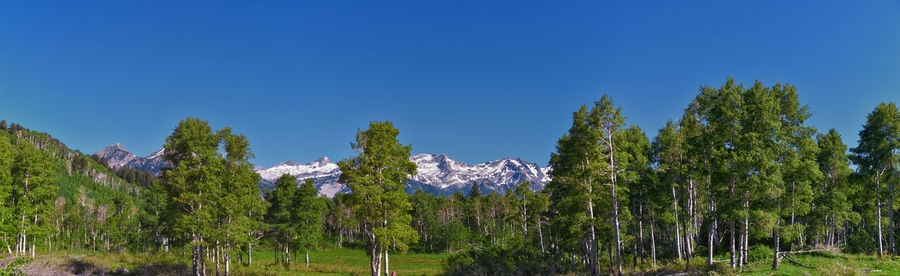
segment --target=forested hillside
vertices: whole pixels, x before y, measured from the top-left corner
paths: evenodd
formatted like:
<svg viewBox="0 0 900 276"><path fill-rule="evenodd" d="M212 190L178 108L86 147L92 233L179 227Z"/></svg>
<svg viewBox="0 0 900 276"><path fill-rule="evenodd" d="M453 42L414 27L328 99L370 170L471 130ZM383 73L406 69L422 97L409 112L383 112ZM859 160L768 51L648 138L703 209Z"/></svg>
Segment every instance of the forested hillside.
<svg viewBox="0 0 900 276"><path fill-rule="evenodd" d="M9 124L5 121L0 121L0 200L4 204L0 209L0 244L9 254L34 256L36 248L89 248L97 250L118 250L122 247L132 245L134 241L125 233L138 230L137 214L141 187L123 180L88 156L70 148L48 134L27 129L15 123Z"/></svg>

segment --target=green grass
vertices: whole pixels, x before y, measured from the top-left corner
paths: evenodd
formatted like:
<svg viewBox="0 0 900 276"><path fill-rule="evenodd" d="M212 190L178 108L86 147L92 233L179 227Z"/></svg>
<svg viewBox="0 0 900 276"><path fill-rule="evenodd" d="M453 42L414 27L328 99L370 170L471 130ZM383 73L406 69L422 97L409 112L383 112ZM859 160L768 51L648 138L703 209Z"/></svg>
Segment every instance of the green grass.
<svg viewBox="0 0 900 276"><path fill-rule="evenodd" d="M900 258L882 257L867 255L857 255L823 252L812 252L814 253L791 254L790 257L800 263L816 269L805 268L794 264L785 259L781 262L777 271L771 270L771 260L752 264L742 272L739 272L740 275L900 275Z"/></svg>
<svg viewBox="0 0 900 276"><path fill-rule="evenodd" d="M365 275L369 273L369 258L363 249L323 249L310 252L310 267L305 267L304 256L301 252L294 256L290 267L275 263L274 252L270 250L254 252L254 267L240 267L235 273L286 275L298 274L307 275ZM443 264L448 255L444 254L398 253L389 254L390 260L390 267L392 271L396 271L399 275L436 275L441 273Z"/></svg>
<svg viewBox="0 0 900 276"><path fill-rule="evenodd" d="M63 271L93 274L114 272L121 269L140 275L179 275L190 271L190 254L182 258L180 249L174 254L121 253L116 254L96 253L75 250L71 251L39 254L29 265L29 273L40 274L52 274ZM306 268L303 253L293 256L292 264L288 266L275 263L274 252L270 249L259 250L255 248L253 256L253 267L233 263L231 268L234 275L369 275L368 257L362 249L322 249L310 252L310 266ZM449 256L445 254L393 253L390 257L390 269L400 275L437 275L442 273L444 260ZM215 273L215 265L210 261L207 265L208 273ZM224 263L220 267L224 273ZM0 253L0 259L5 256Z"/></svg>
<svg viewBox="0 0 900 276"><path fill-rule="evenodd" d="M104 272L115 272L121 268L133 273L144 275L177 275L190 271L190 256L182 257L179 249L177 254L158 254L136 253L105 254L80 251L54 252L53 256L46 254L40 255L28 264L30 273L39 274L51 274L62 271L95 273ZM709 275L900 275L900 257L884 257L823 252L790 255L794 260L817 269L811 269L798 266L784 260L778 270L771 270L771 259L755 262L739 270L731 270L726 263L718 263L716 269ZM232 264L232 272L236 275L369 275L368 257L362 249L323 249L310 252L310 267L305 267L303 254L297 255L290 266L276 264L273 251L269 249L255 250L253 266L249 267L242 264ZM443 266L448 254L394 253L390 255L391 269L402 275L437 275L443 273ZM647 268L635 270L626 268L627 274L664 274L684 271L684 264L672 263L659 266L650 272ZM707 270L704 258L693 258L691 270L699 272ZM215 270L214 264L208 262L207 268L213 274ZM5 257L0 253L0 258L10 263L13 258Z"/></svg>

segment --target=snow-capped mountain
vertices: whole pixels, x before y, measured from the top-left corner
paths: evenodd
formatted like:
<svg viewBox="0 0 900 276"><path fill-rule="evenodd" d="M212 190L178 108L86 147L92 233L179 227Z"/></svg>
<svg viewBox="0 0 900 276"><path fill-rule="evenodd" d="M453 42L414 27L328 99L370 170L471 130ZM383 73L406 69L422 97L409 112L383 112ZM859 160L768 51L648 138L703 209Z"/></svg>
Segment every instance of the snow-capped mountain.
<svg viewBox="0 0 900 276"><path fill-rule="evenodd" d="M120 167L137 158L123 146L118 143L103 148L94 154L102 158L106 159L108 163L111 167L116 168Z"/></svg>
<svg viewBox="0 0 900 276"><path fill-rule="evenodd" d="M480 190L484 193L493 192L504 193L523 181L530 181L533 189L542 189L549 180L549 167L544 167L516 158L507 158L471 165L451 159L443 154L413 154L409 159L417 164L417 174L411 178L405 190L410 193L420 190L437 195L449 195L459 191L467 194L471 192L473 182L478 183ZM337 182L341 173L336 163L332 162L325 156L309 163L284 162L268 168L255 167L261 178L260 188L271 189L278 178L285 173L296 176L299 184L309 179L314 179L314 184L319 190L320 194L331 197L338 193L350 192L350 188ZM121 145L117 143L102 149L95 154L106 159L112 167L126 167L151 172L156 175L167 163L162 159L163 149L144 157L136 157Z"/></svg>
<svg viewBox="0 0 900 276"><path fill-rule="evenodd" d="M314 179L314 184L318 189L320 194L332 197L339 192L348 192L350 187L346 187L337 182L341 173L339 168L336 163L332 163L327 157L322 157L313 162L304 164L288 161L281 163L269 168L257 168L256 171L260 175L261 181L260 186L263 188L273 189L275 181L284 174L289 174L297 177L298 183L302 183L308 179Z"/></svg>
<svg viewBox="0 0 900 276"><path fill-rule="evenodd" d="M548 168L519 159L512 159L508 158L472 165L453 160L443 154L413 154L409 159L417 164L417 175L412 177L405 190L410 193L418 190L439 195L447 195L460 191L467 195L471 190L471 185L474 181L479 184L479 188L484 192L495 192L502 193L523 181L531 181L533 189L541 189L549 181ZM322 195L332 197L339 192L349 192L349 188L337 182L340 175L340 170L336 164L324 157L313 162L303 164L290 161L279 164L269 168L256 168L262 179L261 187L272 188L278 177L286 173L296 176L299 184L310 178L315 180L314 184Z"/></svg>
<svg viewBox="0 0 900 276"><path fill-rule="evenodd" d="M435 194L451 194L457 191L462 191L466 194L470 192L472 183L477 182L482 192L492 192L503 193L523 181L530 181L533 189L541 189L549 180L546 169L518 158L507 158L471 165L451 159L444 154L413 154L409 159L417 164L417 174L410 181L407 190L414 191L418 189Z"/></svg>
<svg viewBox="0 0 900 276"><path fill-rule="evenodd" d="M137 157L117 142L116 144L103 148L94 154L107 160L109 165L114 168L125 167L150 172L155 175L159 175L160 170L168 164L162 158L164 150L161 149L144 157Z"/></svg>

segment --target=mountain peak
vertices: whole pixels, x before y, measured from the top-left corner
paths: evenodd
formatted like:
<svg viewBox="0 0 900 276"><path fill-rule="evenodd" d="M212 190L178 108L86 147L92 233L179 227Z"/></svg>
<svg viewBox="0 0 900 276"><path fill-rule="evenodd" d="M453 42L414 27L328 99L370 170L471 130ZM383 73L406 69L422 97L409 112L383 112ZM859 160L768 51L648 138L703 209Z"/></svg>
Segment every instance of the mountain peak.
<svg viewBox="0 0 900 276"><path fill-rule="evenodd" d="M101 151L121 150L119 151L128 151L124 146L119 143L115 143L115 144L102 148Z"/></svg>
<svg viewBox="0 0 900 276"><path fill-rule="evenodd" d="M122 167L126 167L150 172L154 174L158 174L161 168L166 166L167 162L162 159L164 152L164 148L156 151L145 157L140 157L136 156L119 143L115 143L100 150L94 154L100 157L106 159L109 165L114 168Z"/></svg>
<svg viewBox="0 0 900 276"><path fill-rule="evenodd" d="M132 153L128 151L125 147L118 143L105 147L96 152L95 155L96 155L107 160L109 165L112 167L120 167L126 164L136 158Z"/></svg>
<svg viewBox="0 0 900 276"><path fill-rule="evenodd" d="M468 189L473 181L478 182L480 187L486 192L504 193L510 188L523 181L529 181L538 189L542 188L549 179L545 173L546 169L518 158L505 158L472 165L453 160L445 154L433 153L410 155L409 159L417 164L417 174L410 179L405 189L408 193L419 190L438 195L449 195L456 191ZM336 164L330 162L327 157L322 157L312 162L303 164L290 161L285 162L269 168L256 168L262 179L261 186L271 188L278 177L286 173L296 176L299 184L308 179L314 179L314 184L319 190L320 194L331 197L338 193L344 193L349 192L349 187L339 183L340 169Z"/></svg>
<svg viewBox="0 0 900 276"><path fill-rule="evenodd" d="M328 164L331 163L331 162L328 157L324 156L321 157L314 162L320 166L323 166Z"/></svg>
<svg viewBox="0 0 900 276"><path fill-rule="evenodd" d="M297 166L302 165L302 164L295 162L291 160L290 160L283 162L276 165L275 166L275 167L282 166Z"/></svg>

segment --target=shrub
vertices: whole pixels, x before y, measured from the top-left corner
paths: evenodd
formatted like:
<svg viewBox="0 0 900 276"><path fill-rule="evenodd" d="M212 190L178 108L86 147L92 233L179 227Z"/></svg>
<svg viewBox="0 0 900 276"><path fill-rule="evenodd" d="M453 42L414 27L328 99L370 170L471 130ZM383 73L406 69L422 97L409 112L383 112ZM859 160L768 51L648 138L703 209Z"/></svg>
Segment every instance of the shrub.
<svg viewBox="0 0 900 276"><path fill-rule="evenodd" d="M773 257L774 251L769 247L765 245L759 244L751 246L748 256L750 262L758 262L766 260L771 260Z"/></svg>

